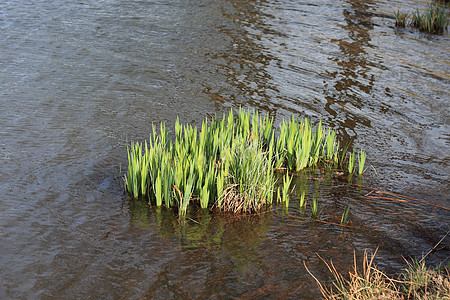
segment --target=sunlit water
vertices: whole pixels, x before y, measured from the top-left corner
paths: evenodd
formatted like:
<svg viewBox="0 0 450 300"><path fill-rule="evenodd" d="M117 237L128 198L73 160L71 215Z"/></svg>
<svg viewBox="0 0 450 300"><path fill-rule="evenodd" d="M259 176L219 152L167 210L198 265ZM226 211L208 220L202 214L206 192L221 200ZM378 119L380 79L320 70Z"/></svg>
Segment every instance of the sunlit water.
<svg viewBox="0 0 450 300"><path fill-rule="evenodd" d="M319 291L304 265L321 280L329 283L329 273L316 254L327 260L333 259L338 269L345 272L352 264L354 250L360 258L365 249L372 253L379 245L376 263L389 274L399 273L404 264L403 257L419 257L430 250L450 229L450 212L431 206L364 198L366 192L348 184L347 178L328 172L303 173L294 181L296 188L288 209L275 208L260 216L236 218L198 212L181 225L169 212L131 201L123 194L121 176L125 171L127 141L147 139L152 122L173 124L178 115L183 123L199 125L204 118L242 106L270 114L277 122L293 114L311 117L316 124L321 118L325 126L337 129L343 143L352 140L352 146L368 151L368 169L362 184L449 207L449 157L450 41L448 32L441 36L423 34L411 29L399 30L394 27L393 11L399 8L408 11L427 7L425 1L106 1L1 1L0 9L0 299L34 298L126 299L149 298L317 298ZM307 201L318 197L321 211L319 219L338 222L346 206L351 205L350 224L361 229L342 229L337 226L291 218L309 215L298 208L300 189L307 189ZM450 238L448 237L426 258L434 266L448 258Z"/></svg>

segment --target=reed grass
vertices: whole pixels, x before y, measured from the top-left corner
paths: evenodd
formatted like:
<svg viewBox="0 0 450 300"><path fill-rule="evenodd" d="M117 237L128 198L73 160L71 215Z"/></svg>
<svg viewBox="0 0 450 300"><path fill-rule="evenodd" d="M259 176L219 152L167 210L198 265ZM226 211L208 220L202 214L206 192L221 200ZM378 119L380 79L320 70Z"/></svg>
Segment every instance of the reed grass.
<svg viewBox="0 0 450 300"><path fill-rule="evenodd" d="M438 5L434 5L430 4L428 9L424 12L421 18L420 17L421 22L419 22L417 27L422 31L430 33L434 33L439 34L444 32L447 27L449 22L444 8L442 8Z"/></svg>
<svg viewBox="0 0 450 300"><path fill-rule="evenodd" d="M417 7L416 11L411 14L411 21L410 25L413 27L418 28L421 26L422 22L422 16L418 8Z"/></svg>
<svg viewBox="0 0 450 300"><path fill-rule="evenodd" d="M394 16L396 21L395 26L399 27L404 28L406 27L408 18L409 18L409 14L407 13L402 12L399 10L396 11L398 12L394 12Z"/></svg>
<svg viewBox="0 0 450 300"><path fill-rule="evenodd" d="M428 8L425 12L421 13L418 9L410 14L399 11L393 13L396 21L395 26L400 27L405 27L409 18L410 20L410 26L417 28L421 31L433 34L442 34L448 28L449 20L446 13L445 8L441 3L438 2L433 4L429 4Z"/></svg>
<svg viewBox="0 0 450 300"><path fill-rule="evenodd" d="M293 116L287 121L282 119L277 136L272 119L269 115L262 117L255 111L239 109L235 116L232 110L221 118L204 119L200 130L190 125L181 125L178 118L175 123L173 139L169 134L165 122L158 126L153 125L149 141L132 143L127 147L128 159L128 170L124 178L125 188L133 198L142 198L159 206L163 205L177 209L180 216L184 216L191 202L203 208L217 208L224 211L241 212L254 212L273 202L273 195L276 189L275 169L285 169L289 172L295 172L308 168L314 168L321 164L342 168L347 161L345 153L347 146L342 149L337 139L335 130L323 130L321 121L315 129L308 118L299 120ZM287 172L283 182L282 196L285 201L292 178Z"/></svg>

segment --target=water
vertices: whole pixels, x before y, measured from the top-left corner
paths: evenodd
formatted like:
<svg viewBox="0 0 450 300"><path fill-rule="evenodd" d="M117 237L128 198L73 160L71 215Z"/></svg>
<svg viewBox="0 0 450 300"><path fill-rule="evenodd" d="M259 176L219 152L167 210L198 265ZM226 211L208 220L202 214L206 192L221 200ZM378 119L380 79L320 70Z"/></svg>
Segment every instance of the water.
<svg viewBox="0 0 450 300"><path fill-rule="evenodd" d="M447 211L430 206L370 199L360 196L365 192L348 185L346 179L331 173L305 174L295 185L308 187L308 197L318 196L322 210L321 219L334 221L350 203L352 224L364 229L342 231L339 227L291 218L301 216L298 206L299 191L294 195L288 211L279 208L261 216L234 218L199 213L180 226L170 213L130 201L122 191L120 175L125 170L127 141L147 139L152 122L173 124L178 115L183 123L199 125L203 118L241 106L271 114L278 122L292 113L311 116L314 123L321 119L326 126L336 129L344 141L354 140L353 145L367 150L369 167L363 184L449 207L449 122L450 35L435 36L394 28L393 11L400 7L404 10L427 7L425 1L272 1L3 1L0 6L0 298L5 299L32 298L124 298L318 298L318 290L312 277L307 274L303 262L320 279L330 283L326 267L315 254L332 261L344 272L352 265L353 251L360 257L365 249L372 252L379 246L376 263L390 275L399 272L404 264L402 256L419 257L430 250L449 230L450 215ZM427 260L435 265L449 257L448 236Z"/></svg>

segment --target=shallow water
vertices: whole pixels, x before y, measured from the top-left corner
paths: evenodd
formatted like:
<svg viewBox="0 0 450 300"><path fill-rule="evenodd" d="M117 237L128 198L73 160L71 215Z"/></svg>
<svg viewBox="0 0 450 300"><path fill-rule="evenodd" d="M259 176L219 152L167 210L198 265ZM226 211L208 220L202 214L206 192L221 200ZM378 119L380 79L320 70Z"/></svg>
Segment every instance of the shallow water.
<svg viewBox="0 0 450 300"><path fill-rule="evenodd" d="M204 118L242 106L271 114L277 122L293 113L311 118L337 130L343 142L353 140L353 146L367 150L369 165L362 184L449 207L449 157L450 35L435 36L394 28L393 11L400 7L404 10L427 7L425 1L176 1L2 1L0 5L0 299L34 298L132 298L317 298L319 292L303 263L320 279L329 282L329 274L316 253L327 260L332 258L339 270L346 271L352 264L354 250L360 258L365 249L372 252L379 246L376 263L389 274L398 273L404 265L402 257L419 257L430 250L450 229L450 212L430 206L370 199L362 196L365 192L347 184L347 179L328 173L301 174L296 187L308 187L308 198L317 197L322 209L321 220L337 221L347 205L351 205L350 222L361 229L345 230L335 226L291 218L303 216L298 208L299 190L295 191L288 211L280 207L260 216L236 218L198 213L180 225L168 211L159 211L129 200L122 192L121 174L125 170L127 141L147 139L152 122L173 124L178 115L183 123L199 125ZM448 236L427 259L433 265L448 259L450 238Z"/></svg>

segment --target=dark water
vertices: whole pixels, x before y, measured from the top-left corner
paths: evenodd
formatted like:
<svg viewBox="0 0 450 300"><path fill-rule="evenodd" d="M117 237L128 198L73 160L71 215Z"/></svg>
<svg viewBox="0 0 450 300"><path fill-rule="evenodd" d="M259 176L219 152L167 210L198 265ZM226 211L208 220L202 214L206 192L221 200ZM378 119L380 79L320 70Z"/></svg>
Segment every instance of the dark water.
<svg viewBox="0 0 450 300"><path fill-rule="evenodd" d="M236 218L199 213L180 225L170 213L129 201L122 191L120 173L126 163L126 141L147 139L152 122L173 124L177 115L183 123L199 125L203 118L241 106L271 114L278 121L292 113L311 116L315 124L321 118L326 126L337 129L343 141L354 140L353 145L367 150L369 167L363 184L449 207L449 157L450 35L434 36L394 28L393 11L427 7L425 1L206 1L37 1L1 1L0 9L0 298L84 299L199 298L318 298L318 289L303 263L320 279L330 283L328 272L316 253L328 260L332 258L338 269L345 271L352 265L353 251L360 257L365 249L372 252L379 246L376 263L389 274L398 273L404 265L402 257L419 257L430 250L450 229L450 212L430 206L370 199L360 196L365 192L348 185L346 179L327 173L303 174L296 181L296 187L308 187L308 197L319 198L322 220L337 221L347 205L351 205L350 224L372 230L342 230L335 226L294 219L287 215L300 216L297 191L291 200L289 210L278 208L259 216ZM426 258L433 266L448 258L450 237Z"/></svg>

